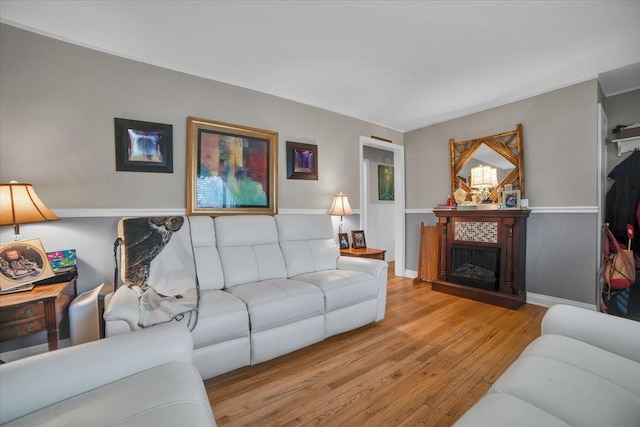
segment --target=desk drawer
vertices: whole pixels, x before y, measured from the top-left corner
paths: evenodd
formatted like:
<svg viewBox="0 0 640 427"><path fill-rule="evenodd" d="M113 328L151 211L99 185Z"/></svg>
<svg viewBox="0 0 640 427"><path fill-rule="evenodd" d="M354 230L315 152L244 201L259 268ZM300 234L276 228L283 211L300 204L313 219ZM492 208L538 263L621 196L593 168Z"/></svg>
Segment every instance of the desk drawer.
<svg viewBox="0 0 640 427"><path fill-rule="evenodd" d="M0 326L0 341L5 341L29 335L46 330L46 324L44 315L42 316L28 319L9 323Z"/></svg>
<svg viewBox="0 0 640 427"><path fill-rule="evenodd" d="M34 317L44 316L44 303L40 302L35 302L33 303L25 304L7 308L0 310L0 323L4 324Z"/></svg>

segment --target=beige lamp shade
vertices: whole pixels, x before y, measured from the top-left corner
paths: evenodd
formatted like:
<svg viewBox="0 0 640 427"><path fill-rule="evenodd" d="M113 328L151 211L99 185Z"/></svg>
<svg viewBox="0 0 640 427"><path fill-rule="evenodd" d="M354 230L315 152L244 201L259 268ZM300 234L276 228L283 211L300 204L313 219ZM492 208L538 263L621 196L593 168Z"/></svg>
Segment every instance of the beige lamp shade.
<svg viewBox="0 0 640 427"><path fill-rule="evenodd" d="M342 233L342 227L343 223L342 220L343 216L349 215L353 215L354 213L350 206L348 199L348 195L341 193L334 195L333 203L330 211L330 215L335 216L340 216L339 233Z"/></svg>
<svg viewBox="0 0 640 427"><path fill-rule="evenodd" d="M496 187L498 185L497 178L497 169L490 166L485 166L481 165L471 169L471 182L470 186L473 188L483 189Z"/></svg>
<svg viewBox="0 0 640 427"><path fill-rule="evenodd" d="M39 198L31 184L11 182L12 183L0 183L0 225L14 225L14 229L19 230L16 226L27 223L58 220L59 218L49 209L45 205Z"/></svg>
<svg viewBox="0 0 640 427"><path fill-rule="evenodd" d="M348 194L339 193L339 194L334 195L333 203L330 211L330 215L335 216L340 216L353 215L354 213L350 206L348 199Z"/></svg>

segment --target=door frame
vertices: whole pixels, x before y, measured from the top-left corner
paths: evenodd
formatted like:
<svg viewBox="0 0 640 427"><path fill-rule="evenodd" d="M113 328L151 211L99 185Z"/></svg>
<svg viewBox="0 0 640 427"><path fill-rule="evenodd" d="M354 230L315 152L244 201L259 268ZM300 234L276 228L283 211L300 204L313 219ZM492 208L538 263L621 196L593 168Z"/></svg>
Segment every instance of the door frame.
<svg viewBox="0 0 640 427"><path fill-rule="evenodd" d="M360 226L367 234L368 218L368 201L366 190L369 184L366 182L364 151L364 147L367 146L387 151L393 152L394 156L394 194L395 198L394 205L395 276L405 276L405 173L404 146L381 141L370 137L360 136L359 146L360 188Z"/></svg>

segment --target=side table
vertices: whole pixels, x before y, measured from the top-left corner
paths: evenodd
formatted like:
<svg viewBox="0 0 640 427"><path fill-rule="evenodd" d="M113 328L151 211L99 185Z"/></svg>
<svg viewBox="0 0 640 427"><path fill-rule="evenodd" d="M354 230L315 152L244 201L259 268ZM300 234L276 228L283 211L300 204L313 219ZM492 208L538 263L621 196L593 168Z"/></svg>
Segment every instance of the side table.
<svg viewBox="0 0 640 427"><path fill-rule="evenodd" d="M46 330L49 351L57 350L59 341L59 334L58 327L67 312L69 305L76 295L76 277L69 281L44 285L37 285L31 291L0 295L0 341L6 341L26 336Z"/></svg>
<svg viewBox="0 0 640 427"><path fill-rule="evenodd" d="M385 260L385 256L386 250L377 249L373 248L364 248L360 249L350 248L342 249L341 248L340 252L342 256L358 257Z"/></svg>

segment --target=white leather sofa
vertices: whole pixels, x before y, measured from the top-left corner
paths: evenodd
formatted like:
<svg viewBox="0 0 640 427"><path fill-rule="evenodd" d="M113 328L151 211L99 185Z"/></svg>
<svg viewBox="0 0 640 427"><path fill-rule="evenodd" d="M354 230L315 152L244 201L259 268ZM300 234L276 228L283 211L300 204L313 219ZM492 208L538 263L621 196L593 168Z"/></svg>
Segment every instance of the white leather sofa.
<svg viewBox="0 0 640 427"><path fill-rule="evenodd" d="M192 333L194 344L194 362L204 380L241 367L266 361L323 340L327 337L383 319L386 305L387 263L378 260L341 257L335 238L330 215L301 215L281 214L274 217L263 215L223 216L214 218L199 216L189 217L200 296L198 323ZM105 328L107 336L131 332L140 326L119 319L134 316L138 310L136 293L118 289L121 295L106 299Z"/></svg>
<svg viewBox="0 0 640 427"><path fill-rule="evenodd" d="M640 322L617 317L567 305L556 305L549 309L542 322L542 335L530 344L519 357L494 383L487 394L456 422L456 427L503 426L543 426L548 427L563 426L600 427L604 426L631 427L640 426Z"/></svg>
<svg viewBox="0 0 640 427"><path fill-rule="evenodd" d="M216 426L215 422L202 380L192 361L193 341L186 328L173 324L79 345L33 356L0 365L0 424L4 426L62 426L66 427L85 426Z"/></svg>

